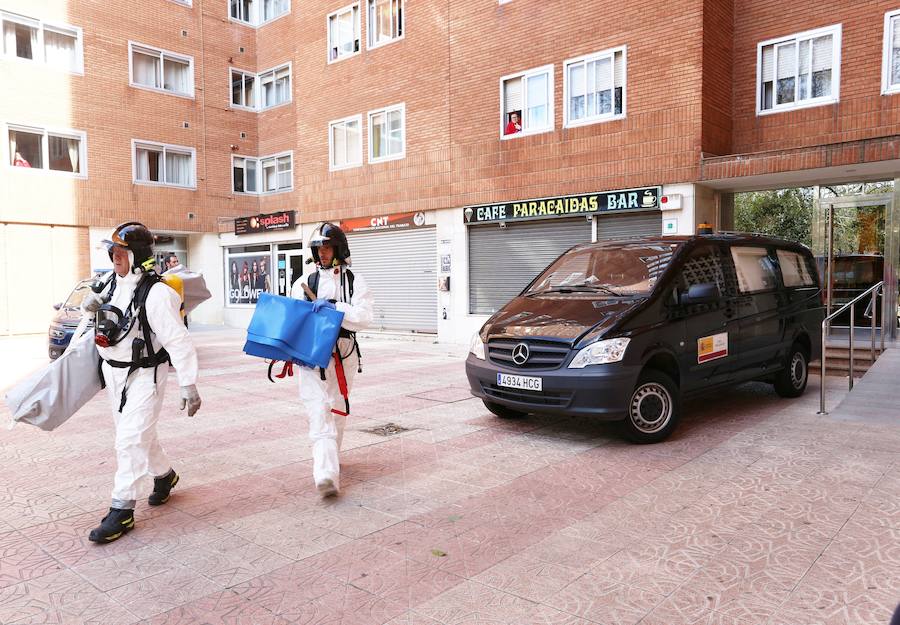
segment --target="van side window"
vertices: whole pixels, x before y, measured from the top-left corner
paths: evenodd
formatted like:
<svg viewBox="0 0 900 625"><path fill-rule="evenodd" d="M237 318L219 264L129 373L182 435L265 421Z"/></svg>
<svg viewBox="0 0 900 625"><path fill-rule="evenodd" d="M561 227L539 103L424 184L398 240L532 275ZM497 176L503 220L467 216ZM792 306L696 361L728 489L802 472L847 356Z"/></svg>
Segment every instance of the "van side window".
<svg viewBox="0 0 900 625"><path fill-rule="evenodd" d="M766 248L758 247L732 246L731 252L737 274L739 293L744 294L751 294L775 289L777 285L775 265Z"/></svg>
<svg viewBox="0 0 900 625"><path fill-rule="evenodd" d="M680 295L687 293L691 286L712 283L717 285L720 295L724 297L728 292L728 286L726 272L726 267L719 249L715 247L704 247L693 252L684 263L675 281L675 287L669 304L674 307L671 313L675 317L679 317L685 314L719 309L720 303L679 305Z"/></svg>
<svg viewBox="0 0 900 625"><path fill-rule="evenodd" d="M797 253L778 249L777 254L778 262L781 269L784 286L789 288L804 287L810 287L815 286L815 281L806 258L802 255Z"/></svg>

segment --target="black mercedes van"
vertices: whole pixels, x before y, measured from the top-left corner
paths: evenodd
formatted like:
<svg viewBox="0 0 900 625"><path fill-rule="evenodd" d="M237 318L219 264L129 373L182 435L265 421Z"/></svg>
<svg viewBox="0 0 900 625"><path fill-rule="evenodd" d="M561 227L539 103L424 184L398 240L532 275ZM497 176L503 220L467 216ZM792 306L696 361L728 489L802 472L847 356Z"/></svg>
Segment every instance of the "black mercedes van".
<svg viewBox="0 0 900 625"><path fill-rule="evenodd" d="M471 390L494 415L510 417L528 413L589 416L621 422L626 435L635 442L650 443L666 439L677 425L682 397L709 394L721 387L752 380L770 381L779 395L792 398L803 394L807 384L809 362L820 357L824 307L816 262L809 249L799 243L754 235L725 234L653 237L577 245L560 256L516 297L490 318L474 338L465 367Z"/></svg>

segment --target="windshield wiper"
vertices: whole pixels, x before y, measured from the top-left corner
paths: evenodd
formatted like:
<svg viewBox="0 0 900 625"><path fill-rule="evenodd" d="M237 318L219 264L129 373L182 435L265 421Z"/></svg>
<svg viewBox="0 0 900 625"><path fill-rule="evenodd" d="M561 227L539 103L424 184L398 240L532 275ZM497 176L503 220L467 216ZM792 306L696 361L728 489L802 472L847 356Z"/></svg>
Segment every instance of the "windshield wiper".
<svg viewBox="0 0 900 625"><path fill-rule="evenodd" d="M562 293L585 292L595 292L600 291L616 297L621 297L622 295L611 289L605 286L599 285L577 284L579 285L570 285L553 287L540 291L528 294L528 296L540 295L550 293Z"/></svg>

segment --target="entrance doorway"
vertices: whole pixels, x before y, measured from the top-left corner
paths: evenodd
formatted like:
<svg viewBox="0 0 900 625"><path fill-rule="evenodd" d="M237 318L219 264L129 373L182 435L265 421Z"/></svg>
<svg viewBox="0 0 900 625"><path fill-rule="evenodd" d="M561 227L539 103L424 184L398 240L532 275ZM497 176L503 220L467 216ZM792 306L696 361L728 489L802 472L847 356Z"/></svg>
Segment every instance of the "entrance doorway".
<svg viewBox="0 0 900 625"><path fill-rule="evenodd" d="M280 245L277 257L277 294L283 296L290 296L291 287L295 281L303 276L303 272L304 263L301 249L292 249L284 250L285 245Z"/></svg>
<svg viewBox="0 0 900 625"><path fill-rule="evenodd" d="M898 263L900 259L900 242L895 225L899 223L892 194L827 198L819 199L819 209L814 219L813 250L818 260L826 296L826 307L829 315L858 296L880 281L884 281L884 295L873 311L868 297L854 306L854 331L870 328L873 314L877 332L883 333L885 339L898 336ZM833 327L850 331L850 310L834 318Z"/></svg>

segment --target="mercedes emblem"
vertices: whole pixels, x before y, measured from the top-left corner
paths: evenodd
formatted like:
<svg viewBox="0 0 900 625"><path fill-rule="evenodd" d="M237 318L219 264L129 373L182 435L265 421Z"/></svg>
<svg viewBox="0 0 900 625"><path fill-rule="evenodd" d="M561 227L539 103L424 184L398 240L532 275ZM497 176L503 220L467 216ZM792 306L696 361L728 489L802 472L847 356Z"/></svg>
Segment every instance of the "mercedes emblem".
<svg viewBox="0 0 900 625"><path fill-rule="evenodd" d="M527 343L519 343L513 348L512 355L513 362L517 365L520 366L524 365L527 361L529 357L529 349Z"/></svg>

